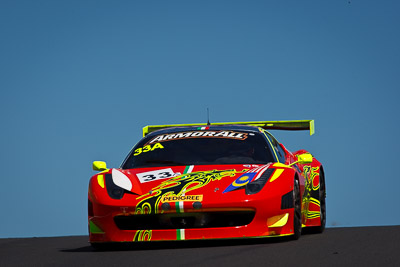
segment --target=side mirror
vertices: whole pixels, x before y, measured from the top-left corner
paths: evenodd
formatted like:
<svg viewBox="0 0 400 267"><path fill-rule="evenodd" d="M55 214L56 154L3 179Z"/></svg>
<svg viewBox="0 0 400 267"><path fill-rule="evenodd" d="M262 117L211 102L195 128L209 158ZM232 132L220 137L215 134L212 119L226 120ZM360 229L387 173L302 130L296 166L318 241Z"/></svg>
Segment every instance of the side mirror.
<svg viewBox="0 0 400 267"><path fill-rule="evenodd" d="M301 164L312 163L313 159L313 156L309 153L305 153L297 156L298 160L297 161L290 164L289 166L291 166L297 163Z"/></svg>
<svg viewBox="0 0 400 267"><path fill-rule="evenodd" d="M98 171L102 171L107 170L107 167L106 162L102 161L94 161L92 165L93 170Z"/></svg>

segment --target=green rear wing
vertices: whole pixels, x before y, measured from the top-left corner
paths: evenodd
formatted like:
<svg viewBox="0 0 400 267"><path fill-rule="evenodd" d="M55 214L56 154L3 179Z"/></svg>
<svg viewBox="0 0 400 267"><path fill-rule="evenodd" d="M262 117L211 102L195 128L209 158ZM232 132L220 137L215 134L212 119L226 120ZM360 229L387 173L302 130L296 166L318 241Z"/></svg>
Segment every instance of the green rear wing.
<svg viewBox="0 0 400 267"><path fill-rule="evenodd" d="M241 122L231 122L211 123L209 124L205 123L183 124L159 125L151 125L143 127L143 137L150 133L161 129L173 127L182 127L193 126L206 127L212 125L246 125L259 127L268 130L268 129L279 130L309 130L311 135L313 135L315 131L314 126L314 120L294 120L290 121L263 121Z"/></svg>

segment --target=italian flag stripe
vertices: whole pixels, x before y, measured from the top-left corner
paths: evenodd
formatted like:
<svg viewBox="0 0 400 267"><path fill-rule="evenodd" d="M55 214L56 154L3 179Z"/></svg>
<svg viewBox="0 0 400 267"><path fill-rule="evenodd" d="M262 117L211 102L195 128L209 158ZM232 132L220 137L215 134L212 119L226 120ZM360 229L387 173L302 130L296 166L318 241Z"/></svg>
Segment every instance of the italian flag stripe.
<svg viewBox="0 0 400 267"><path fill-rule="evenodd" d="M201 127L197 128L197 130L207 130L210 128L208 127Z"/></svg>
<svg viewBox="0 0 400 267"><path fill-rule="evenodd" d="M190 166L186 166L184 172L182 173L186 174Z"/></svg>
<svg viewBox="0 0 400 267"><path fill-rule="evenodd" d="M175 208L177 213L183 213L184 211L184 202L182 201L180 202L175 202ZM191 173L193 171L194 165L189 165L187 166L186 166L184 171L183 174ZM185 195L184 191L182 195Z"/></svg>
<svg viewBox="0 0 400 267"><path fill-rule="evenodd" d="M194 167L194 165L188 165L190 166L186 166L184 172L184 174L189 173L191 173Z"/></svg>
<svg viewBox="0 0 400 267"><path fill-rule="evenodd" d="M182 201L180 202L175 202L175 206L177 214L178 213L183 213L184 211L184 202ZM177 229L177 240L185 240L185 229ZM186 166L183 174L191 173L193 171L194 165L190 165ZM184 196L184 193L183 194Z"/></svg>
<svg viewBox="0 0 400 267"><path fill-rule="evenodd" d="M180 202L175 202L175 206L177 214L178 213L183 213L184 211L183 203L182 201Z"/></svg>
<svg viewBox="0 0 400 267"><path fill-rule="evenodd" d="M177 229L177 240L185 240L185 229Z"/></svg>

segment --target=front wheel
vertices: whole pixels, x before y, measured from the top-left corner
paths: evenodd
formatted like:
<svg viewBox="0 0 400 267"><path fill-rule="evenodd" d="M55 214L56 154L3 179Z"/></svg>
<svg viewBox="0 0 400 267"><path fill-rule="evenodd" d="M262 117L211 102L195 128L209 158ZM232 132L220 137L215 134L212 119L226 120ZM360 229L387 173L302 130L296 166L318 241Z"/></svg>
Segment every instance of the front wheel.
<svg viewBox="0 0 400 267"><path fill-rule="evenodd" d="M293 194L294 206L294 216L293 229L294 235L293 233L292 239L296 240L300 238L301 234L302 225L301 220L301 207L300 190L299 181L295 179L294 184Z"/></svg>
<svg viewBox="0 0 400 267"><path fill-rule="evenodd" d="M321 233L325 230L326 220L326 187L324 174L323 170L321 170L320 175L320 189L319 193L320 207L320 211L321 225L318 227L317 227L315 232L317 233Z"/></svg>

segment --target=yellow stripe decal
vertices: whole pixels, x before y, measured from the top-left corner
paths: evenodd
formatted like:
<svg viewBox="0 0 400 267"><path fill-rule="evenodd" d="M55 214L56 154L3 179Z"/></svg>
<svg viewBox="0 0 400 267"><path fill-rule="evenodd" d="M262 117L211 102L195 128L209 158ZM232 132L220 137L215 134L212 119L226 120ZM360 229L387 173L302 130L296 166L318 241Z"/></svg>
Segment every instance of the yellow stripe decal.
<svg viewBox="0 0 400 267"><path fill-rule="evenodd" d="M274 153L275 158L279 164L279 158L278 158L275 150L274 147L268 137L266 133L264 132L266 131L263 132L269 143Z"/></svg>
<svg viewBox="0 0 400 267"><path fill-rule="evenodd" d="M273 167L288 168L292 168L290 166L280 163L275 163L274 162Z"/></svg>
<svg viewBox="0 0 400 267"><path fill-rule="evenodd" d="M310 203L312 203L318 206L320 206L320 201L316 199L311 197L310 199Z"/></svg>
<svg viewBox="0 0 400 267"><path fill-rule="evenodd" d="M104 188L104 175L98 175L97 178L98 183L100 186L100 187Z"/></svg>
<svg viewBox="0 0 400 267"><path fill-rule="evenodd" d="M275 180L283 173L284 169L276 169L274 173L269 182L273 182Z"/></svg>
<svg viewBox="0 0 400 267"><path fill-rule="evenodd" d="M309 211L307 214L307 219L312 219L320 217L320 212L318 211Z"/></svg>
<svg viewBox="0 0 400 267"><path fill-rule="evenodd" d="M275 216L270 218L269 217L267 221L268 227L281 227L285 225L286 225L287 222L289 217L289 213L286 213L286 214Z"/></svg>

